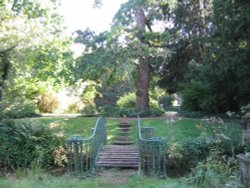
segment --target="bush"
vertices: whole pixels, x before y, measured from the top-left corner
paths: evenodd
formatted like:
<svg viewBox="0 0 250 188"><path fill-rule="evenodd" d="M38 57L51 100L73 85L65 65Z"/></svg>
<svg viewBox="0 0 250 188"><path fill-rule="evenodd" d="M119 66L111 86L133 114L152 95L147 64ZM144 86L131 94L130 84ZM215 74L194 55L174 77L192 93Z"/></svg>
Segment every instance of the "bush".
<svg viewBox="0 0 250 188"><path fill-rule="evenodd" d="M208 156L204 161L199 163L193 170L191 175L188 177L187 181L192 185L199 187L209 188L214 187L226 187L226 185L230 187L228 183L229 181L230 176L232 176L237 167L237 161L236 159L231 157L227 158L220 157L223 155L223 154L215 150L210 150L210 152Z"/></svg>
<svg viewBox="0 0 250 188"><path fill-rule="evenodd" d="M41 95L39 100L37 104L39 111L45 113L51 113L55 111L59 106L59 100L54 96L52 95L54 94L49 93L45 93Z"/></svg>
<svg viewBox="0 0 250 188"><path fill-rule="evenodd" d="M31 101L32 102L23 101L25 100L19 98L17 99L12 99L12 101L9 101L5 100L0 103L0 111L1 109L0 115L0 119L9 118L19 118L30 117L34 117L38 116L37 111L36 105L35 103Z"/></svg>
<svg viewBox="0 0 250 188"><path fill-rule="evenodd" d="M130 93L128 94L127 94L119 98L118 102L117 100L117 105L121 108L135 108L136 104L136 97L135 93Z"/></svg>
<svg viewBox="0 0 250 188"><path fill-rule="evenodd" d="M121 116L119 107L117 107L109 105L106 105L101 108L100 109L100 114L101 114L106 117L119 117Z"/></svg>
<svg viewBox="0 0 250 188"><path fill-rule="evenodd" d="M37 125L34 120L30 121L24 120L2 120L0 123L0 167L7 169L20 168L39 167L62 166L66 160L66 153L64 147L65 140L64 136L59 134L53 133L52 129L46 127L41 125Z"/></svg>
<svg viewBox="0 0 250 188"><path fill-rule="evenodd" d="M207 96L208 91L207 87L201 82L197 81L196 82L192 82L184 88L181 93L182 99L182 109L189 111L200 111L204 110L203 108L204 98L208 97Z"/></svg>
<svg viewBox="0 0 250 188"><path fill-rule="evenodd" d="M159 105L165 110L167 110L168 107L172 107L173 105L172 104L175 98L173 97L175 96L169 95L164 95L166 96L161 96L158 100Z"/></svg>
<svg viewBox="0 0 250 188"><path fill-rule="evenodd" d="M98 112L96 112L96 108L94 104L88 103L90 104L86 104L81 111L82 114L87 115L94 115Z"/></svg>
<svg viewBox="0 0 250 188"><path fill-rule="evenodd" d="M188 169L190 169L194 167L201 161L205 159L211 146L206 141L204 138L196 138L198 139L187 140L183 142L179 143L172 143L170 144L167 152L168 154L170 163L169 164L171 168L180 167L184 167Z"/></svg>
<svg viewBox="0 0 250 188"><path fill-rule="evenodd" d="M236 155L236 154L244 152L244 148L241 144L241 138L240 140L241 131L239 125L235 123L229 122L225 123L222 119L213 117L210 118L202 119L201 123L196 127L200 129L201 134L198 138L194 139L186 139L185 141L176 143L171 143L168 150L168 154L170 157L171 164L177 165L178 166L182 166L190 169L195 167L198 163L202 162L207 159L207 158L212 151L215 151L221 154L221 156L227 157L231 157ZM172 156L182 156L180 157L174 157Z"/></svg>

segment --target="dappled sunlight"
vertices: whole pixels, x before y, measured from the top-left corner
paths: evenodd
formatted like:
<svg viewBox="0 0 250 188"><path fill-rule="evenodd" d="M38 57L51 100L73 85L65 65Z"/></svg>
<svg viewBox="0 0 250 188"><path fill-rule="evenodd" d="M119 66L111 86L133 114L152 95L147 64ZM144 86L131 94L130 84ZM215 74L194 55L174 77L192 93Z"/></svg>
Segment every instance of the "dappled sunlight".
<svg viewBox="0 0 250 188"><path fill-rule="evenodd" d="M113 139L115 137L112 135L108 135L107 138L109 140Z"/></svg>

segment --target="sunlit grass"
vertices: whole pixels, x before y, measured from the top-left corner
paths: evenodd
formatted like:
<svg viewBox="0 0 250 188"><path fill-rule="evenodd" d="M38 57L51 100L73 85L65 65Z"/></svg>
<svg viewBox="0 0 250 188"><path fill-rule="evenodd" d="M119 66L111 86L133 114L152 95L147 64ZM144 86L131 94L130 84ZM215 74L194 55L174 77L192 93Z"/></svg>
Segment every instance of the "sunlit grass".
<svg viewBox="0 0 250 188"><path fill-rule="evenodd" d="M87 138L91 136L93 132L92 130L95 126L97 118L98 117L85 117L65 118L44 117L42 118L36 118L36 122L37 121L47 126L52 127L54 126L59 129L63 130L63 133L64 131L66 137L79 136L85 138ZM118 120L118 119L111 118L107 118L106 121L108 140L110 142L113 140L117 130L116 131Z"/></svg>

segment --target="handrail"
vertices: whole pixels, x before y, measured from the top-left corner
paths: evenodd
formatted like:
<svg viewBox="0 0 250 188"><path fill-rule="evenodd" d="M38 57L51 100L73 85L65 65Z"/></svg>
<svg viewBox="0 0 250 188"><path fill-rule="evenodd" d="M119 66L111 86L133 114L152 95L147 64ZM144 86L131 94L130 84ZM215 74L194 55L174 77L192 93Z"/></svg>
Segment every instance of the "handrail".
<svg viewBox="0 0 250 188"><path fill-rule="evenodd" d="M137 119L137 134L138 138L139 158L139 173L144 175L151 176L155 176L161 178L165 178L167 174L166 169L166 142L164 139L160 138L152 137L147 139L143 138L140 120L140 116Z"/></svg>
<svg viewBox="0 0 250 188"><path fill-rule="evenodd" d="M96 122L95 127L92 134L89 138L73 137L67 140L68 154L68 171L70 175L76 177L80 177L80 178L94 175L96 171L96 160L99 150L101 146L107 143L107 136L106 131L105 120L103 117L99 117Z"/></svg>

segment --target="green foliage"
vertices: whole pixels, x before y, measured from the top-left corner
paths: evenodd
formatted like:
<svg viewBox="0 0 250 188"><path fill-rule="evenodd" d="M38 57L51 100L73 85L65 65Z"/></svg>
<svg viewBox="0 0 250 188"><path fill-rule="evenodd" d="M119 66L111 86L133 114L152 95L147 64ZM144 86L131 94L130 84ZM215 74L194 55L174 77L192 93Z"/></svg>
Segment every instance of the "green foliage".
<svg viewBox="0 0 250 188"><path fill-rule="evenodd" d="M128 80L124 80L126 81L121 81L115 84L109 85L107 85L105 84L101 86L97 86L97 88L96 88L98 93L95 98L95 103L98 109L102 108L104 106L112 106L117 107L117 100L126 93L129 93L133 87L133 85L132 81Z"/></svg>
<svg viewBox="0 0 250 188"><path fill-rule="evenodd" d="M188 83L190 84L186 86L185 87L182 91L182 95L181 95L183 100L182 104L182 108L185 110L194 111L200 111L205 108L203 108L204 98L207 97L208 89L202 82L198 82L199 81L195 82Z"/></svg>
<svg viewBox="0 0 250 188"><path fill-rule="evenodd" d="M169 134L166 138L168 141L168 148L167 153L169 158L169 162L168 164L169 168L181 168L190 169L194 168L200 163L205 161L211 152L215 151L225 158L232 158L237 154L243 152L244 149L241 145L241 130L239 124L231 122L225 122L219 118L211 117L213 118L206 118L196 122L195 124L188 121L175 121L171 119L167 121L167 129L163 129L158 126L154 129L158 132L168 132ZM191 126L196 126L196 129L188 130ZM193 135L190 133L194 133L196 130L196 135ZM181 122L184 123L181 127Z"/></svg>
<svg viewBox="0 0 250 188"><path fill-rule="evenodd" d="M37 107L36 109L36 104L32 102L25 101L21 99L16 99L13 101L6 101L1 102L0 107L1 111L0 116L0 120L2 115L2 118L19 118L30 117L34 117L38 116Z"/></svg>
<svg viewBox="0 0 250 188"><path fill-rule="evenodd" d="M58 107L59 106L59 102L57 98L51 93L45 93L41 95L38 101L37 105L40 112L47 113L51 113L55 111Z"/></svg>
<svg viewBox="0 0 250 188"><path fill-rule="evenodd" d="M230 178L233 174L234 169L238 169L237 164L237 160L234 158L223 158L221 153L220 153L215 150L211 150L209 155L205 161L204 162L200 162L193 170L191 175L189 176L188 180L190 184L195 186L196 187L203 187L207 188L214 187L230 187L230 185L228 182Z"/></svg>
<svg viewBox="0 0 250 188"><path fill-rule="evenodd" d="M159 106L161 106L165 111L168 107L172 107L172 102L174 101L174 97L171 95L163 95L165 96L161 96L158 100L158 102Z"/></svg>
<svg viewBox="0 0 250 188"><path fill-rule="evenodd" d="M21 80L22 79L16 79L14 84L10 83L6 83L6 87L3 94L5 96L3 100L1 102L0 100L0 105L2 110L2 114L10 118L19 118L37 116L38 112L36 101L36 97L38 96L38 93L42 91L42 87L40 87L39 83L34 84L33 79L29 81L25 79Z"/></svg>
<svg viewBox="0 0 250 188"><path fill-rule="evenodd" d="M202 118L206 116L208 114L202 111L191 111L179 110L178 113L181 117L192 118Z"/></svg>
<svg viewBox="0 0 250 188"><path fill-rule="evenodd" d="M96 115L97 111L96 113L96 106L93 104L86 104L81 111L82 114L87 115Z"/></svg>
<svg viewBox="0 0 250 188"><path fill-rule="evenodd" d="M0 123L0 143L1 141L0 150L0 166L5 169L27 168L32 167L40 167L63 166L66 161L66 152L64 148L65 139L63 135L59 134L59 129L55 134L53 130L44 126L38 125L38 122L34 121L24 120L2 120Z"/></svg>
<svg viewBox="0 0 250 188"><path fill-rule="evenodd" d="M124 108L135 108L136 102L136 97L135 93L129 93L123 96L119 99L118 98L117 104L119 107Z"/></svg>
<svg viewBox="0 0 250 188"><path fill-rule="evenodd" d="M249 17L250 3L245 1L244 2L238 1L231 2L219 0L220 1L213 1L212 7L213 13L212 21L214 28L206 40L209 41L209 45L208 50L202 61L203 63L196 67L192 66L190 68L190 72L186 75L184 85L181 89L181 93L183 94L184 98L183 102L185 107L194 110L199 110L216 113L229 111L239 111L241 106L248 104L250 100L249 93L250 83L248 78L249 78L250 67L248 62L250 49L249 44ZM197 97L195 101L195 96Z"/></svg>

